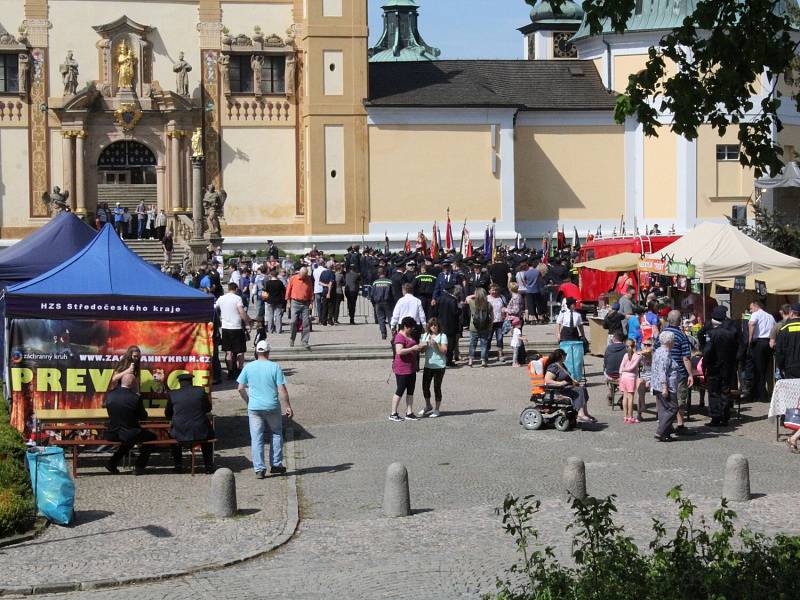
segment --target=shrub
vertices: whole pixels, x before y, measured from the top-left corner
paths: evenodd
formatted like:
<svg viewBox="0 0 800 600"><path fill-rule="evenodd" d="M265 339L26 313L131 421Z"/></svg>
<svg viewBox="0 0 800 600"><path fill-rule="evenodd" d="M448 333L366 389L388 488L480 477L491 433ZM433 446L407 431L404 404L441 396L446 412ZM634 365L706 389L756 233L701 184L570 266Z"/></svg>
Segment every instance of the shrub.
<svg viewBox="0 0 800 600"><path fill-rule="evenodd" d="M26 531L33 525L35 516L33 500L28 489L28 494L23 494L14 489L4 489L0 491L0 537L3 537Z"/></svg>
<svg viewBox="0 0 800 600"><path fill-rule="evenodd" d="M25 447L23 438L14 428L10 426L6 403L0 398L0 537L6 536L25 531L32 526L35 516L35 509L29 477L26 470L25 459Z"/></svg>
<svg viewBox="0 0 800 600"><path fill-rule="evenodd" d="M541 504L532 495L522 499L509 495L498 512L503 514L504 529L514 538L520 559L508 569L504 579L497 578L497 594L483 596L500 600L642 600L652 598L663 600L749 600L756 598L788 599L795 596L800 565L800 537L780 535L771 539L743 528L737 532L734 523L736 515L723 499L710 525L702 515L695 524L695 505L682 496L680 486L667 493L678 508L679 524L673 536L668 536L666 526L657 520L653 522L654 539L649 545L649 552L644 554L613 520L616 509L614 495L604 499L589 498L571 502L575 520L565 528L573 534L571 554L576 567L567 567L559 562L552 547L538 548L538 532L532 524Z"/></svg>

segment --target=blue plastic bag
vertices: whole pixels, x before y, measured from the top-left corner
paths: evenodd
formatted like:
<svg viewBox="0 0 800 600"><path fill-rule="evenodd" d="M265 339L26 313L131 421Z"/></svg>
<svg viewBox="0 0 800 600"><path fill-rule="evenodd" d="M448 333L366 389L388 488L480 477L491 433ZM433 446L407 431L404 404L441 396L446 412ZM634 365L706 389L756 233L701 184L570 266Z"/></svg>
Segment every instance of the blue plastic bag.
<svg viewBox="0 0 800 600"><path fill-rule="evenodd" d="M63 449L58 447L34 447L27 451L26 458L36 501L37 510L49 520L60 525L67 525L72 521L74 514L75 486L66 465Z"/></svg>

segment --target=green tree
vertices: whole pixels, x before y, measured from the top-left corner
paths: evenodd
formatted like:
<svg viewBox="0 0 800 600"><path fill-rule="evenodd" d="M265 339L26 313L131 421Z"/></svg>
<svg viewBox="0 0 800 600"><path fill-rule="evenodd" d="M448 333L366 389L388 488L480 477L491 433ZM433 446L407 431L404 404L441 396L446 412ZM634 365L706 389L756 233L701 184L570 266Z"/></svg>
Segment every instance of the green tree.
<svg viewBox="0 0 800 600"><path fill-rule="evenodd" d="M791 35L797 31L798 13L796 0L698 0L695 9L680 26L665 35L658 46L650 49L645 69L630 76L627 88L618 100L615 117L620 123L627 117L635 117L642 125L646 135L656 136L659 128L658 112L672 113L674 117L668 129L691 140L697 138L699 126L707 122L722 135L731 127L736 127L742 148L740 160L743 165L753 167L758 177L766 172L777 173L782 167L782 149L773 141L772 132L783 128L778 113L782 94L777 83L782 77L790 86L794 85L794 74L800 66L796 53L799 44ZM583 6L591 33L601 33L605 22L615 30L622 34L638 3L652 0L584 0ZM765 74L769 82L762 101L756 104L759 78ZM788 101L800 109L800 90L791 86L793 91ZM551 4L559 7L567 0L551 0ZM667 69L670 64L676 65L677 69Z"/></svg>

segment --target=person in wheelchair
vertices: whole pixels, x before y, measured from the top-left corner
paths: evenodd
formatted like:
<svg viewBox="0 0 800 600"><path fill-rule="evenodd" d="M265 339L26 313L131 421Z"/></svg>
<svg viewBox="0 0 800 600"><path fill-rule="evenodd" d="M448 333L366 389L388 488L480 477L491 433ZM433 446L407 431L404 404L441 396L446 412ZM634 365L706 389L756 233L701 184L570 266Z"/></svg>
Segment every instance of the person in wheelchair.
<svg viewBox="0 0 800 600"><path fill-rule="evenodd" d="M588 392L585 386L580 385L572 379L564 364L566 357L566 353L559 348L553 351L550 355L547 362L547 369L545 375L545 385L548 387L559 387L562 395L570 398L574 409L578 412L578 422L597 422L597 420L588 413Z"/></svg>

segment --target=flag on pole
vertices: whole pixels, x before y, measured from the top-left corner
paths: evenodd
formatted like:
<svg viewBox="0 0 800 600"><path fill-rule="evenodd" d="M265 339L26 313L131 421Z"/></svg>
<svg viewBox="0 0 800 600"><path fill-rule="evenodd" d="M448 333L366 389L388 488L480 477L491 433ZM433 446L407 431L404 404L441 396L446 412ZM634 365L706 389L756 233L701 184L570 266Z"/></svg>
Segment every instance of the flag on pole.
<svg viewBox="0 0 800 600"><path fill-rule="evenodd" d="M427 240L423 230L420 230L417 237L417 244L416 249L422 253L423 255L427 253Z"/></svg>
<svg viewBox="0 0 800 600"><path fill-rule="evenodd" d="M473 244L470 238L469 237L469 232L467 229L467 242L466 255L465 253L466 258L470 258L473 256L474 252Z"/></svg>
<svg viewBox="0 0 800 600"><path fill-rule="evenodd" d="M390 252L390 248L388 235L388 231L385 232L384 250L384 254L388 255Z"/></svg>
<svg viewBox="0 0 800 600"><path fill-rule="evenodd" d="M551 234L549 230L546 235L542 241L542 262L547 265L549 261L549 252L550 250Z"/></svg>
<svg viewBox="0 0 800 600"><path fill-rule="evenodd" d="M463 229L462 227L461 241L461 245L460 250L463 258L468 258L472 256L472 244L470 238L470 234L469 230L466 226L466 220Z"/></svg>
<svg viewBox="0 0 800 600"><path fill-rule="evenodd" d="M484 242L483 249L482 254L483 252L484 257L488 259L490 257L491 249L490 231L488 225L487 225L485 229Z"/></svg>
<svg viewBox="0 0 800 600"><path fill-rule="evenodd" d="M580 247L580 239L577 227L574 227L574 230L572 244L573 250L578 250Z"/></svg>
<svg viewBox="0 0 800 600"><path fill-rule="evenodd" d="M449 211L449 207L447 210L447 224L446 228L445 249L448 253L454 249L454 243L452 229L451 221Z"/></svg>
<svg viewBox="0 0 800 600"><path fill-rule="evenodd" d="M404 250L407 254L411 252L411 246L409 238L409 234L407 232L404 246Z"/></svg>
<svg viewBox="0 0 800 600"><path fill-rule="evenodd" d="M560 231L557 231L557 250L559 251L563 250L566 246L566 238L564 228L563 224Z"/></svg>
<svg viewBox="0 0 800 600"><path fill-rule="evenodd" d="M431 240L430 255L431 259L435 259L438 253L439 249L439 243L438 226L436 221L434 221Z"/></svg>
<svg viewBox="0 0 800 600"><path fill-rule="evenodd" d="M491 242L491 258L493 262L496 260L496 254L497 250L496 239L495 231L496 219L493 218L492 223L491 234L490 238Z"/></svg>
<svg viewBox="0 0 800 600"><path fill-rule="evenodd" d="M519 250L522 248L521 241L521 236L518 231L516 234L515 241L515 250Z"/></svg>
<svg viewBox="0 0 800 600"><path fill-rule="evenodd" d="M437 252L441 252L445 249L442 243L441 232L440 228L436 222L436 232L437 248Z"/></svg>

